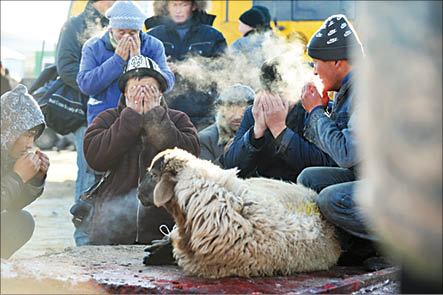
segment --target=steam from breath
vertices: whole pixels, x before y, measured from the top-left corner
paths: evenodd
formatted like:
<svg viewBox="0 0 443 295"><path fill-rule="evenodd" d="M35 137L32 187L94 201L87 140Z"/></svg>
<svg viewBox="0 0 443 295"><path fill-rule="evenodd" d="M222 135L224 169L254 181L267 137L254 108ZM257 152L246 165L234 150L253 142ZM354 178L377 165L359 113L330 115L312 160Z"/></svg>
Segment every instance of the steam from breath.
<svg viewBox="0 0 443 295"><path fill-rule="evenodd" d="M102 223L106 225L106 231L110 236L119 235L123 234L129 230L136 230L136 212L138 205L138 200L136 196L136 187L126 194L118 196L108 201L104 204L102 209L105 214L102 214ZM129 227L128 225L133 225Z"/></svg>
<svg viewBox="0 0 443 295"><path fill-rule="evenodd" d="M261 66L253 62L254 58L261 55L261 59L267 61L274 59L277 61L276 68L282 80L273 82L272 92L285 93L290 101L295 102L300 99L302 88L307 82L313 81L321 95L323 89L323 85L319 77L313 74L313 69L308 63L305 53L305 44L300 40L296 39L290 42L279 38L268 38L262 44L262 48L251 48L250 51L240 54L230 54L229 49L222 57L211 59L199 56L190 56L184 60L176 63L178 71L185 79L193 82L198 90L204 91L215 86L218 93L230 85L238 83L248 85L256 91L267 88L260 80L261 72ZM186 86L176 85L173 90L179 93L184 93L187 91Z"/></svg>
<svg viewBox="0 0 443 295"><path fill-rule="evenodd" d="M87 19L86 24L86 29L81 33L77 34L77 40L82 44L83 44L90 38L99 34L103 32L108 28L104 28L102 27L99 19Z"/></svg>

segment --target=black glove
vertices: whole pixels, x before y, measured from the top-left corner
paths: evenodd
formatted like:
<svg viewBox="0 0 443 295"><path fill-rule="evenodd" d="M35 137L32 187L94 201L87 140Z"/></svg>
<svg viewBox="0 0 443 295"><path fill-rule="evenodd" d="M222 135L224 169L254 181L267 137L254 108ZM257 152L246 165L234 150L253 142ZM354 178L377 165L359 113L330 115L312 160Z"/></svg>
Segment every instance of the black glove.
<svg viewBox="0 0 443 295"><path fill-rule="evenodd" d="M176 264L172 254L173 249L170 238L167 236L161 240L153 240L150 245L149 245L143 250L148 253L143 257L143 264L148 265L167 265Z"/></svg>

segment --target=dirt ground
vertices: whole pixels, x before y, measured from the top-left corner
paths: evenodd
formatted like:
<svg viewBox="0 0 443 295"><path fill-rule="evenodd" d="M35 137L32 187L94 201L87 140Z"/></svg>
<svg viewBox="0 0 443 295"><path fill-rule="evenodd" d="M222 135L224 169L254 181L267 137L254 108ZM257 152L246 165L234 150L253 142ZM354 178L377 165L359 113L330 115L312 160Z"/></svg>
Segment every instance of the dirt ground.
<svg viewBox="0 0 443 295"><path fill-rule="evenodd" d="M72 215L68 212L74 201L75 180L77 174L76 155L75 151L64 150L60 152L52 151L44 151L50 159L50 168L48 172L46 187L41 197L24 209L28 211L32 214L35 220L35 231L30 241L26 244L13 255L10 259L17 259L33 257L45 254L59 252L68 247L76 246L73 237L74 227L71 221Z"/></svg>

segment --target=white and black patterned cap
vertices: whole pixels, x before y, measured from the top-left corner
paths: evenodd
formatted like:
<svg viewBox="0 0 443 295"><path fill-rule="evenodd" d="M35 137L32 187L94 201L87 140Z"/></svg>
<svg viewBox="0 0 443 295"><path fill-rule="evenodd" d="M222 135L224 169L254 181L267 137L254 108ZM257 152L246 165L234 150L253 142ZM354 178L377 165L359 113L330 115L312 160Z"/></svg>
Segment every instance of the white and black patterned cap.
<svg viewBox="0 0 443 295"><path fill-rule="evenodd" d="M125 91L126 84L129 79L133 77L152 77L156 79L159 83L161 92L165 92L167 89L167 82L160 68L157 63L148 57L140 55L139 56L135 56L129 59L126 65L123 73L119 79L118 85L121 92Z"/></svg>
<svg viewBox="0 0 443 295"><path fill-rule="evenodd" d="M326 61L335 60L346 60L351 58L352 50L356 50L360 52L364 55L363 47L352 25L348 20L345 15L339 14L330 16L323 24L318 31L314 33L308 45L308 55L312 58Z"/></svg>

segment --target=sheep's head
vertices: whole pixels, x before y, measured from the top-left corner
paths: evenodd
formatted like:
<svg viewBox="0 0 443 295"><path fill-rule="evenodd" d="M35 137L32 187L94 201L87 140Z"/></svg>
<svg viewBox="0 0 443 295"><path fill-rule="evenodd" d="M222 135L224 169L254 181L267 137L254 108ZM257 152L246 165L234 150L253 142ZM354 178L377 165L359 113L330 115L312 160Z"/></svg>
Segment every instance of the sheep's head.
<svg viewBox="0 0 443 295"><path fill-rule="evenodd" d="M138 197L144 206L150 206L154 205L158 207L162 206L172 199L174 196L174 189L176 182L176 176L179 171L185 167L187 163L195 158L192 154L177 148L172 149L168 149L156 155L138 187Z"/></svg>

